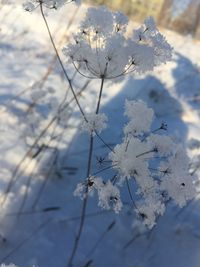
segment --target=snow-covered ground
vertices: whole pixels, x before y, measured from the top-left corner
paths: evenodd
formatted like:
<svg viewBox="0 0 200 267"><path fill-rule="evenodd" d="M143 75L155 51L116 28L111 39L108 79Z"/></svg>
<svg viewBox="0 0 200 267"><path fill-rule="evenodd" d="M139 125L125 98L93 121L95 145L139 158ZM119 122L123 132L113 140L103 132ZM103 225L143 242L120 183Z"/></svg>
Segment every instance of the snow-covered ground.
<svg viewBox="0 0 200 267"><path fill-rule="evenodd" d="M66 267L79 222L82 202L72 195L77 183L85 179L89 137L79 131L79 113L73 100L63 115L59 125L55 126L54 116L64 98L68 87L54 53L43 22L39 12L26 13L20 5L12 6L3 5L0 10L0 155L0 190L1 194L0 247L0 263L14 263L20 267L30 267L34 265L40 267ZM79 267L87 266L96 267L200 267L200 206L198 200L190 202L188 206L181 211L170 202L166 214L158 220L157 224L151 231L147 231L136 219L130 207L129 194L124 190L123 195L124 209L118 216L110 211L104 211L97 207L97 200L90 197L84 229L74 266ZM162 122L167 122L169 134L186 146L192 148L191 139L200 140L200 70L197 64L200 60L200 44L187 37L183 37L163 29L168 41L174 48L173 61L142 77L129 77L118 83L106 83L103 95L102 109L109 117L109 128L101 135L111 147L122 139L122 128L124 124L124 99L143 99L154 110L157 117L156 127ZM68 6L60 10L48 12L48 19L62 59L65 61L61 49L72 33L76 31L77 24L86 9ZM86 111L90 111L94 106L99 85L98 81L88 82L77 74L73 80L77 91L84 90L78 98ZM92 169L95 173L108 165L100 166L95 158L107 155L107 148L95 138L95 149ZM52 119L51 125L40 140L38 148L29 149L34 142ZM188 149L192 162L199 153L198 142L196 141L195 149ZM72 77L74 72L66 63L66 68ZM68 22L73 17L73 23L69 27ZM27 158L21 162L28 150ZM67 95L68 101L73 96Z"/></svg>

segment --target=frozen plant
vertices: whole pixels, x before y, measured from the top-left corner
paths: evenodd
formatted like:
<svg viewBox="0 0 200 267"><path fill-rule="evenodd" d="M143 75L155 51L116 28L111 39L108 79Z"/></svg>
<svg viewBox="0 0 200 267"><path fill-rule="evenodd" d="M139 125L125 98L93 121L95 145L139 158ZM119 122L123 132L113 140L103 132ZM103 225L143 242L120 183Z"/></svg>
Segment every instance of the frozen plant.
<svg viewBox="0 0 200 267"><path fill-rule="evenodd" d="M27 0L23 5L23 6L25 10L30 12L36 9L41 4L47 8L52 9L57 9L66 4L73 2L79 5L82 2L79 0Z"/></svg>
<svg viewBox="0 0 200 267"><path fill-rule="evenodd" d="M137 102L133 101L126 101L125 109L125 113L129 118L129 122L124 128L125 136L122 143L116 146L109 156L112 161L113 168L118 171L119 179L119 184L122 185L126 179L135 181L137 185L137 193L141 198L135 206L136 211L144 218L144 222L151 228L154 224L157 215L162 215L164 211L166 201L173 199L175 203L181 207L185 205L187 201L195 196L194 176L193 178L189 173L189 160L184 150L179 144L174 143L170 137L163 134L162 135L150 130L153 119L153 109L147 108L146 104L141 101ZM140 121L137 120L138 112L140 115ZM140 131L136 131L139 127ZM129 132L126 131L128 127Z"/></svg>
<svg viewBox="0 0 200 267"><path fill-rule="evenodd" d="M98 204L101 208L109 210L112 209L117 213L121 210L122 206L122 204L120 196L120 192L117 186L115 186L109 179L107 182L103 181L100 177L91 176L83 183L79 183L76 188L74 192L74 196L77 196L84 200L87 196L88 195L93 196L96 190L99 200Z"/></svg>
<svg viewBox="0 0 200 267"><path fill-rule="evenodd" d="M122 186L132 181L137 185L135 192L137 196L137 201L132 200L135 211L148 227L152 228L155 224L157 216L164 214L166 203L171 199L178 205L182 207L186 205L187 201L193 198L196 192L194 182L194 178L189 172L189 159L184 150L180 145L173 142L172 138L164 134L158 133L158 131L151 131L151 127L154 117L154 113L152 109L147 107L145 103L141 101L129 101L127 100L125 104L125 115L129 117L129 121L124 127L124 137L122 143L115 146L113 151L109 153L109 158L112 163L112 168L118 173L115 178L104 182L99 178L92 177L89 181L88 186L90 195L96 188L99 199L99 206L106 209L112 209L116 212L120 211L122 207L122 202L120 196L120 190ZM85 198L86 188L86 184L78 184L75 194ZM98 182L98 187L96 184L96 178ZM131 191L135 188L129 188ZM163 129L161 126L159 129Z"/></svg>
<svg viewBox="0 0 200 267"><path fill-rule="evenodd" d="M74 42L66 46L63 50L64 53L80 74L88 78L111 79L117 78L133 72L142 73L153 70L154 67L166 62L171 58L171 53L172 49L163 36L159 32L155 25L153 18L147 18L142 26L138 29L133 31L132 37L127 37L127 30L128 20L126 16L119 12L112 12L103 6L99 8L94 7L88 8L85 18L81 23L79 32L74 35Z"/></svg>
<svg viewBox="0 0 200 267"><path fill-rule="evenodd" d="M74 196L77 196L81 198L82 199L86 198L87 194L93 196L95 190L100 190L103 186L104 184L102 178L91 176L84 182L78 184L75 191L74 192ZM88 187L88 191L86 195L86 193L85 188Z"/></svg>
<svg viewBox="0 0 200 267"><path fill-rule="evenodd" d="M96 108L92 115L87 116L81 108L79 103L76 101L85 121L82 125L82 128L89 132L90 140L86 177L86 182L80 183L74 193L83 199L83 203L80 222L78 231L67 266L71 267L78 247L84 224L88 197L96 191L99 199L99 206L106 209L113 209L117 214L122 208L122 202L120 196L120 187L125 180L129 179L138 172L142 176L144 183L138 190L138 194L148 194L150 200L153 193L154 197L152 204L148 214L145 214L145 223L152 227L154 224L156 215L164 213L164 205L160 196L155 188L159 188L159 182L155 181L149 173L148 162L144 157L154 155L160 148L160 153L166 148L161 145L156 148L154 143L153 136L147 142L147 138L142 134L148 132L152 122L153 114L148 108L144 109L144 105L139 103L139 113L133 103L126 111L130 119L130 123L124 128L125 136L124 143L118 146L113 150L102 138L99 134L105 127L105 118L99 115L100 107L105 81L109 79L119 79L128 74L137 73L143 73L153 70L153 68L171 59L172 49L171 47L157 29L153 18L149 17L139 29L133 31L129 38L127 31L128 20L126 16L119 12L112 12L103 6L98 8L94 7L88 8L85 17L80 25L79 30L74 36L74 43L70 43L62 50L67 59L74 67L77 72L84 77L91 79L100 79L100 86ZM96 190L94 182L90 183L91 172L94 138L97 137L108 148L112 151L109 157L113 164L113 168L118 171L118 175L109 180L101 182L101 187ZM141 214L144 214L145 202L140 204ZM141 125L141 111L144 121ZM146 175L151 180L145 179ZM127 106L132 103L127 102ZM144 140L140 139L142 136Z"/></svg>
<svg viewBox="0 0 200 267"><path fill-rule="evenodd" d="M86 116L87 122L83 117L80 128L83 132L85 131L89 133L90 134L95 135L95 133L97 133L99 134L106 128L107 124L107 116L103 113L99 114L95 114L89 113L91 114L86 114Z"/></svg>

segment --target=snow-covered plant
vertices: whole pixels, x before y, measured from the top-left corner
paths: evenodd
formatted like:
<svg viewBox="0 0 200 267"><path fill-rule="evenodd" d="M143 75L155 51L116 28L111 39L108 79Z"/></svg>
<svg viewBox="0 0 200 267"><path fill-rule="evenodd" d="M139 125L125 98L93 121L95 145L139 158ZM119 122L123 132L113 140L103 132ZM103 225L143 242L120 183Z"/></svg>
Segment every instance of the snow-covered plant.
<svg viewBox="0 0 200 267"><path fill-rule="evenodd" d="M145 103L141 101L129 101L127 100L125 104L125 114L130 121L124 127L124 137L122 143L115 146L113 151L109 153L109 158L112 162L112 167L117 173L117 179L104 182L98 178L92 177L88 178L89 188L89 192L93 192L96 188L99 198L99 206L108 209L113 208L115 212L119 212L122 207L122 202L120 198L120 188L132 179L137 186L135 190L138 200L134 202L134 208L137 214L143 219L145 224L150 228L154 227L157 215L163 215L165 208L165 204L171 199L182 208L188 200L192 199L195 195L194 177L189 174L189 160L184 150L180 145L173 142L172 138L164 134L159 134L159 131L151 131L152 121L153 123L154 113L152 109L147 107ZM74 194L85 198L85 184L79 184ZM160 127L159 130L164 128Z"/></svg>
<svg viewBox="0 0 200 267"><path fill-rule="evenodd" d="M99 114L86 114L86 116L87 122L83 117L80 127L83 132L88 132L90 134L95 135L95 133L99 133L100 134L107 126L107 116L103 113Z"/></svg>
<svg viewBox="0 0 200 267"><path fill-rule="evenodd" d="M79 183L76 188L74 192L74 196L78 196L82 199L86 198L88 193L91 196L93 196L96 190L99 198L99 202L98 204L101 208L108 209L106 210L112 209L117 213L121 210L122 206L122 204L120 196L120 192L117 186L116 186L109 180L106 182L101 179L103 178L91 176L83 183ZM88 186L88 190L87 195L85 191L85 190Z"/></svg>
<svg viewBox="0 0 200 267"><path fill-rule="evenodd" d="M153 110L148 108L144 102L126 101L125 108L125 114L130 121L124 126L124 139L112 149L99 134L106 128L107 116L100 112L102 95L106 80L122 77L127 74L138 73L144 73L152 70L157 66L171 59L172 48L157 29L153 18L147 18L143 25L128 35L127 30L128 18L119 12L111 12L105 7L98 8L94 7L88 9L85 17L80 26L78 33L74 35L74 42L67 45L63 50L69 62L71 62L77 72L87 78L94 79L100 79L100 87L95 110L87 115L79 102L74 85L63 64L53 39L48 22L43 11L43 7L56 9L65 4L71 2L79 3L80 1L71 0L67 1L63 0L56 1L52 0L29 0L25 5L26 10L31 11L39 7L56 55L75 101L83 118L81 129L89 133L90 143L88 158L86 179L77 185L74 195L81 197L83 201L79 228L68 264L71 267L77 250L84 223L86 213L88 196L92 196L96 192L98 196L98 205L105 209L112 209L117 213L122 209L123 205L120 194L122 186L127 184L134 209L139 216L149 228L153 227L158 216L164 214L166 202L172 199L181 207L194 196L195 190L192 177L188 172L188 158L181 147L173 142L171 138L165 135L160 135L157 130L151 131L154 114ZM92 173L91 169L93 156L94 138L97 138L112 151L108 155L108 161L116 174L111 178L106 180ZM62 113L59 105L56 118L51 121L59 124L68 111ZM33 103L38 102L44 92L36 91L31 94ZM36 138L36 142L31 143L31 149L39 144L40 139ZM135 183L133 188L129 184L131 180ZM159 130L167 128L163 123ZM134 197L130 194L132 190L136 191ZM55 138L51 133L50 141ZM33 122L37 125L38 117Z"/></svg>
<svg viewBox="0 0 200 267"><path fill-rule="evenodd" d="M57 9L66 4L73 2L79 5L82 2L79 0L27 0L23 5L23 6L25 10L30 12L34 10L41 4L47 8L52 9Z"/></svg>
<svg viewBox="0 0 200 267"><path fill-rule="evenodd" d="M62 50L69 60L82 75L91 78L98 78L111 79L120 77L133 72L141 73L152 70L154 67L166 62L171 58L171 47L157 29L152 17L147 18L142 26L138 29L134 30L131 37L127 37L127 30L128 20L126 16L119 12L111 12L105 7L95 8L97 7L92 7L87 10L85 18L81 23L79 32L74 35L74 43L71 43Z"/></svg>

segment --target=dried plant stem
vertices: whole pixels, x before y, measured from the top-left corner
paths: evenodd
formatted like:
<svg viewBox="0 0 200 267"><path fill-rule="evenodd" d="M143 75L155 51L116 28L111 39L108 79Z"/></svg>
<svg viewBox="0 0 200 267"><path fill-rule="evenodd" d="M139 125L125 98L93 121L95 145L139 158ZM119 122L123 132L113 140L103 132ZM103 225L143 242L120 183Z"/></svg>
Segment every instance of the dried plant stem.
<svg viewBox="0 0 200 267"><path fill-rule="evenodd" d="M81 106L74 90L71 79L69 77L65 69L61 59L60 57L57 49L52 36L51 33L47 20L44 14L42 3L40 1L40 9L42 17L44 21L45 25L46 26L49 37L55 52L60 65L67 81L69 85L71 91L78 107L80 111L84 118L85 118L85 115Z"/></svg>
<svg viewBox="0 0 200 267"><path fill-rule="evenodd" d="M84 225L86 212L88 199L88 194L89 186L87 183L85 191L85 197L83 201L83 204L81 212L81 217L78 232L76 236L71 254L68 262L67 267L72 267L72 264L77 251L80 240L82 233ZM92 159L94 142L94 138L93 131L90 136L90 140L89 151L87 168L86 177L88 178L90 176L91 170ZM96 114L100 113L99 112L102 95L103 88L105 79L104 80L104 75L101 80L99 95L96 108Z"/></svg>
<svg viewBox="0 0 200 267"><path fill-rule="evenodd" d="M49 36L51 42L55 52L60 65L62 69L67 82L68 82L70 89L73 95L77 105L85 121L87 122L87 119L83 110L77 97L73 86L72 81L69 77L65 69L55 44L49 27L48 22L44 14L42 3L41 1L40 4L40 8L41 14L47 29ZM94 131L101 142L103 142L105 146L106 145L108 149L112 150L106 143L102 138L100 138L99 134ZM106 77L105 72L102 76L101 80L103 81L103 85ZM98 105L97 107L97 111L99 109ZM105 71L106 72L107 70L107 65ZM101 91L100 93L102 93ZM78 72L78 69L77 70Z"/></svg>

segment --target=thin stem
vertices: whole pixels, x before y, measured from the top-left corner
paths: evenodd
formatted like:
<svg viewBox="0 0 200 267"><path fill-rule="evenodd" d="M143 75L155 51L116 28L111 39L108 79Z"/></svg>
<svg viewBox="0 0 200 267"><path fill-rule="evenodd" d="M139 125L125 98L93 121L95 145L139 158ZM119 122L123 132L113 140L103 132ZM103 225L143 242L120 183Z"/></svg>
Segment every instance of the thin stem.
<svg viewBox="0 0 200 267"><path fill-rule="evenodd" d="M82 233L84 225L86 212L88 199L88 194L89 186L87 182L85 190L85 197L83 201L83 205L82 207L80 223L77 235L75 239L74 245L68 262L67 267L72 267L72 264L78 248L79 243ZM94 141L94 137L93 132L92 130L90 137L90 142L88 160L86 177L88 178L90 176L92 160L93 151ZM102 95L103 88L105 79L105 75L103 75L101 81L100 89L96 109L96 114L100 113L99 112Z"/></svg>
<svg viewBox="0 0 200 267"><path fill-rule="evenodd" d="M76 94L73 88L72 82L67 73L62 62L57 49L56 47L52 36L51 33L47 20L44 14L42 3L40 1L40 8L41 14L47 29L49 36L51 42L55 52L60 65L62 69L67 81L68 81L70 88L75 100L80 111L84 118L86 119L82 107L81 107L76 95Z"/></svg>
<svg viewBox="0 0 200 267"><path fill-rule="evenodd" d="M76 71L82 76L89 79L98 79L98 77L96 77L88 76L82 73L77 67L74 61L72 61L72 63Z"/></svg>
<svg viewBox="0 0 200 267"><path fill-rule="evenodd" d="M104 231L100 236L97 241L96 241L94 245L87 254L85 258L87 258L85 259L89 258L90 255L94 255L94 253L97 248L101 242L110 231L112 230L116 223L115 220L113 221L108 225ZM86 265L87 264L83 265L86 266Z"/></svg>
<svg viewBox="0 0 200 267"><path fill-rule="evenodd" d="M115 153L115 152L111 146L105 142L102 138L98 133L96 130L95 133L96 135L100 140L111 152Z"/></svg>
<svg viewBox="0 0 200 267"><path fill-rule="evenodd" d="M134 201L131 191L130 186L128 180L128 178L126 178L126 182L129 195L134 207L135 207L136 210L138 210L138 209Z"/></svg>
<svg viewBox="0 0 200 267"><path fill-rule="evenodd" d="M73 95L79 109L85 121L88 122L84 112L80 104L75 92L72 84L72 80L69 77L65 69L56 47L50 30L47 20L44 14L43 9L42 2L40 2L40 8L41 14L46 26L49 36L51 42L56 54L58 60L63 71L64 75L66 79L69 84L70 89ZM106 74L105 76L107 70L107 66L106 66L104 74L103 82L104 83L105 78ZM102 138L99 138L104 144L106 144L105 143ZM108 146L107 146L108 148L110 147ZM97 136L99 137L99 135Z"/></svg>
<svg viewBox="0 0 200 267"><path fill-rule="evenodd" d="M94 176L100 173L110 169L116 166L117 166L117 164L113 164L115 165L108 166L92 174L92 176Z"/></svg>
<svg viewBox="0 0 200 267"><path fill-rule="evenodd" d="M152 149L152 150L147 151L140 154L135 157L138 158L145 155L150 153L157 152L157 150L156 149Z"/></svg>
<svg viewBox="0 0 200 267"><path fill-rule="evenodd" d="M81 237L84 224L85 220L86 211L88 199L88 183L86 186L85 193L85 197L83 201L83 205L82 207L80 223L77 235L75 239L75 240L71 255L70 256L69 261L67 265L68 267L72 267L72 263L77 251L79 243ZM90 138L90 144L89 155L88 160L87 173L86 177L89 177L90 173L91 166L92 160L93 147L94 139L93 135L91 133Z"/></svg>
<svg viewBox="0 0 200 267"><path fill-rule="evenodd" d="M101 80L101 84L99 94L97 105L96 110L96 114L100 113L99 112L100 105L101 101L103 88L105 79L105 76L103 75Z"/></svg>

